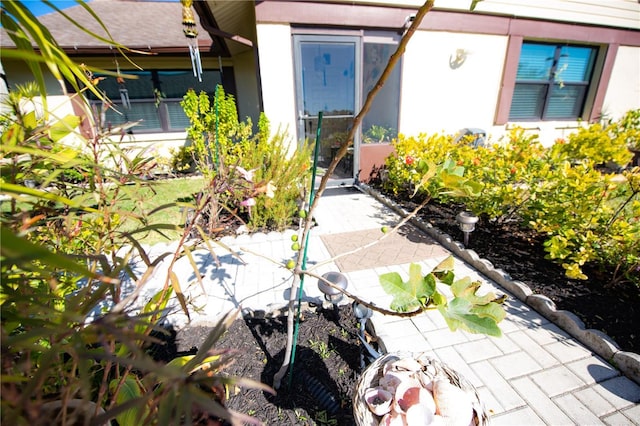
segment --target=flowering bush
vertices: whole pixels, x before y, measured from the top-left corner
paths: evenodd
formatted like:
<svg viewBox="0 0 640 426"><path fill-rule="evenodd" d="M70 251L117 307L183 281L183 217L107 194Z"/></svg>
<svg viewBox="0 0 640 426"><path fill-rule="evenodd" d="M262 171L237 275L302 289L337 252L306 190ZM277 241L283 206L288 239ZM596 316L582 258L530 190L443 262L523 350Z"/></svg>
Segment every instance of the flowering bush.
<svg viewBox="0 0 640 426"><path fill-rule="evenodd" d="M454 175L462 178L463 169L461 161L465 156L471 157L472 147L465 141L455 142L452 137L438 134L428 137L421 135L414 137L407 137L400 135L393 143L395 154L387 158L386 163L388 178L384 183L386 189L396 194L402 192L419 193L423 196L431 196L446 197L454 195L440 189L447 183L442 179L451 179ZM445 174L439 173L437 169L441 170L446 169L449 173ZM471 182L472 178L464 180Z"/></svg>
<svg viewBox="0 0 640 426"><path fill-rule="evenodd" d="M597 166L606 162L627 163L631 155L626 146L640 130L640 123L631 119L635 116L633 110L620 120L605 126L594 124L571 135L566 140L560 139L550 148L543 148L535 135L525 133L522 129L513 129L500 144L474 148L463 140L456 143L451 137L439 135L412 137L401 137L393 143L397 153L387 159L388 179L383 186L393 192L422 192L441 202L451 201L452 193L438 190L442 182L436 178L423 182L425 165L436 164L443 161L462 178L477 183L477 196L464 198L466 208L487 219L496 221L517 220L522 224L548 236L545 246L549 258L562 264L569 278L587 279L582 268L588 261L611 266L617 271L613 281L628 280L640 285L636 269L640 263L640 225L638 221L640 205L639 168L631 168L620 173L607 173Z"/></svg>

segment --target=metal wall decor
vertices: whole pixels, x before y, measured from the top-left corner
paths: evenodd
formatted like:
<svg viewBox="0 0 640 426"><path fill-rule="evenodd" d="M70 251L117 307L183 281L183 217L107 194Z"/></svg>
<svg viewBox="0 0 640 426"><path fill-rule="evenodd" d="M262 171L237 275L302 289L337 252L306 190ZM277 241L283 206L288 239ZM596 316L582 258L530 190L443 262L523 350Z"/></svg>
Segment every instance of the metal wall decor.
<svg viewBox="0 0 640 426"><path fill-rule="evenodd" d="M191 61L194 77L198 78L199 82L202 82L202 67L200 54L197 39L198 32L197 31L193 12L191 8L193 0L181 0L182 8L182 19L183 31L188 40L188 43Z"/></svg>

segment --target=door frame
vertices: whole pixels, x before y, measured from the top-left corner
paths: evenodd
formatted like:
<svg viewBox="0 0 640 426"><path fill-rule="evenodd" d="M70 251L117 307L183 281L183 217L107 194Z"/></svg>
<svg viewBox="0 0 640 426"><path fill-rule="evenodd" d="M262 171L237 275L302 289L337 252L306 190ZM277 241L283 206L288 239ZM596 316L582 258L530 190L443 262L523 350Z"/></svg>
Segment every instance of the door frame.
<svg viewBox="0 0 640 426"><path fill-rule="evenodd" d="M322 34L293 34L292 38L294 57L295 98L296 110L296 116L298 141L302 141L306 132L304 121L314 116L309 116L305 115L303 106L304 92L302 74L302 64L301 45L306 42L323 43L334 43L338 44L353 43L354 49L354 93L353 118L360 111L362 99L362 34L344 35L333 35L324 33ZM351 167L351 176L347 178L330 178L327 187L353 186L356 181L359 165L359 161L360 131L356 131L354 136L353 147L353 157ZM324 116L323 121L332 118ZM316 186L320 183L318 179Z"/></svg>

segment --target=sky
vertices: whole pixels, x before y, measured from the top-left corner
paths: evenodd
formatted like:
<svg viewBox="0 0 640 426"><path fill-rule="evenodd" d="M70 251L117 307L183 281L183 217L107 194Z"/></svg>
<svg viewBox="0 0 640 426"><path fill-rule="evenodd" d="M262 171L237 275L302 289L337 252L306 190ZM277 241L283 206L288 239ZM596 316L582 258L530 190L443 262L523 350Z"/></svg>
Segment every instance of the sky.
<svg viewBox="0 0 640 426"><path fill-rule="evenodd" d="M55 10L50 8L50 7L40 0L22 0L23 2L35 16L39 16L44 14L51 13L55 12ZM49 0L59 8L63 9L77 5L77 2L74 0ZM156 1L160 1L173 2L179 0L153 0ZM87 1L92 1L90 0L84 0Z"/></svg>
<svg viewBox="0 0 640 426"><path fill-rule="evenodd" d="M56 12L51 8L43 2L39 0L23 0L23 2L35 16L39 16L44 14ZM77 5L77 3L73 0L54 0L50 2L54 4L59 8L63 9Z"/></svg>

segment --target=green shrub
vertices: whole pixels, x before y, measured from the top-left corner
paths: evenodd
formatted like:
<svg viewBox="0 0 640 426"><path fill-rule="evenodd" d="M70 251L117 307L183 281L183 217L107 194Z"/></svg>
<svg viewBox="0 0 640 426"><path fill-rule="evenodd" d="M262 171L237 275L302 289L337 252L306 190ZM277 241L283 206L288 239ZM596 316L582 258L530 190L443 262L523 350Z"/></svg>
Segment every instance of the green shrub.
<svg viewBox="0 0 640 426"><path fill-rule="evenodd" d="M618 120L609 124L613 137L621 143L625 143L628 148L636 151L640 151L640 109L634 109L626 112L621 119Z"/></svg>
<svg viewBox="0 0 640 426"><path fill-rule="evenodd" d="M475 213L499 221L511 219L548 236L544 245L549 257L564 267L569 278L587 279L582 267L588 262L610 267L616 271L614 281L628 280L640 285L637 268L640 264L640 169L632 168L620 174L608 174L596 167L604 162L615 161L625 165L630 156L626 146L636 136L638 112L632 110L620 121L603 126L593 125L579 131L569 137L569 143L559 139L552 148L543 148L535 135L528 135L521 129L513 129L500 144L474 148L466 141L455 142L451 137L439 135L411 137L400 136L394 143L396 153L387 159L388 178L384 185L385 189L397 193L421 192L442 202L450 202L452 193L442 190L442 180L438 174L428 175L428 181L423 180L423 165L447 164L451 172L465 178L477 185L480 196L464 198L465 207Z"/></svg>
<svg viewBox="0 0 640 426"><path fill-rule="evenodd" d="M207 94L203 92L198 95L192 90L185 95L182 105L191 123L188 133L196 166L211 183L208 187L215 197L204 194L200 198L208 198L212 204L209 208L211 221L218 222L217 215L225 211L238 212L246 211L248 218L248 226L252 229L268 228L281 229L292 224L301 203L301 189L305 186L309 174L310 150L305 144L290 154L289 146L291 142L286 133L280 131L271 138L269 123L265 116L261 114L256 135L252 131L252 121L248 118L243 122L239 122L234 97L225 94L223 87L218 86L212 106ZM212 224L209 229L216 228Z"/></svg>
<svg viewBox="0 0 640 426"><path fill-rule="evenodd" d="M590 161L597 166L622 167L628 164L633 156L629 149L632 139L640 134L640 120L633 120L634 113L630 112L618 122L611 122L606 125L595 123L580 129L576 132L569 135L566 142L559 140L554 146L557 155L565 157L568 162Z"/></svg>
<svg viewBox="0 0 640 426"><path fill-rule="evenodd" d="M171 157L170 161L172 170L177 173L190 173L195 171L196 167L195 162L193 156L193 149L192 145L186 146L187 145L179 147L178 149L171 149Z"/></svg>
<svg viewBox="0 0 640 426"><path fill-rule="evenodd" d="M255 206L250 215L249 226L254 229L265 228L281 230L291 225L298 212L304 191L309 186L311 147L307 145L300 146L293 154L289 155L289 146L292 142L284 132L278 132L270 139L261 136L255 141L255 145L241 154L240 163L246 169L255 171L254 178L256 182L271 183L276 189L271 197L257 197ZM268 135L268 126L261 131L258 135ZM263 115L260 121L266 124L266 119Z"/></svg>
<svg viewBox="0 0 640 426"><path fill-rule="evenodd" d="M545 152L536 135L528 135L521 129L513 129L504 139L502 143L484 147L479 147L471 152L472 158L463 159L469 177L480 183L482 187L480 196L466 201L468 209L478 215L485 214L490 218L502 221L512 218L520 213L527 205L533 201L530 188L538 185L541 173L548 167Z"/></svg>
<svg viewBox="0 0 640 426"><path fill-rule="evenodd" d="M429 136L422 134L417 137L407 137L402 134L392 142L395 153L388 157L385 163L388 175L388 179L384 183L385 189L397 194L403 192L416 193L440 199L449 197L448 191L441 191L443 184L441 177L437 174L427 174L428 179L425 179L425 167L435 168L447 162L447 166L452 173L462 176L463 169L461 159L470 156L469 152L473 149L466 140L455 142L451 136L437 134ZM455 167L459 168L454 171Z"/></svg>

